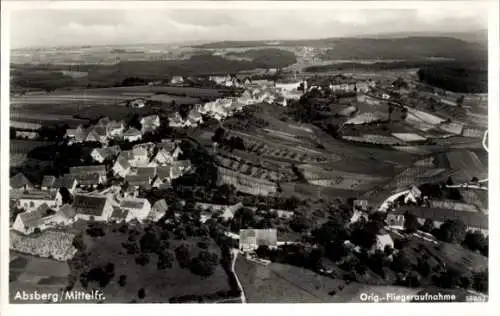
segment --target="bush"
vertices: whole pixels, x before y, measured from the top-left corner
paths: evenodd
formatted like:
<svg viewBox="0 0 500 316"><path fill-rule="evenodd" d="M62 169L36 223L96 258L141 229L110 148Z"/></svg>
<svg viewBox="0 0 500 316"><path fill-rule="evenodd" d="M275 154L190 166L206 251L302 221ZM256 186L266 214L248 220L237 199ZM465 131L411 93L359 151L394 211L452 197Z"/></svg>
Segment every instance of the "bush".
<svg viewBox="0 0 500 316"><path fill-rule="evenodd" d="M146 295L146 292L144 288L140 288L138 291L138 298L140 299L144 299Z"/></svg>
<svg viewBox="0 0 500 316"><path fill-rule="evenodd" d="M150 259L148 255L144 253L142 254L141 254L135 258L135 262L140 265L143 266L147 265L150 261Z"/></svg>
<svg viewBox="0 0 500 316"><path fill-rule="evenodd" d="M125 275L120 275L118 283L120 287L124 287L126 284L127 280L127 276Z"/></svg>
<svg viewBox="0 0 500 316"><path fill-rule="evenodd" d="M214 272L219 260L217 254L206 251L201 251L196 258L193 259L190 264L190 271L195 274L205 277L211 276Z"/></svg>
<svg viewBox="0 0 500 316"><path fill-rule="evenodd" d="M191 255L190 250L188 245L182 244L175 249L175 255L180 267L182 268L186 268L190 265L191 261Z"/></svg>
<svg viewBox="0 0 500 316"><path fill-rule="evenodd" d="M204 249L204 250L208 249L208 244L205 242L198 242L197 245L200 249Z"/></svg>

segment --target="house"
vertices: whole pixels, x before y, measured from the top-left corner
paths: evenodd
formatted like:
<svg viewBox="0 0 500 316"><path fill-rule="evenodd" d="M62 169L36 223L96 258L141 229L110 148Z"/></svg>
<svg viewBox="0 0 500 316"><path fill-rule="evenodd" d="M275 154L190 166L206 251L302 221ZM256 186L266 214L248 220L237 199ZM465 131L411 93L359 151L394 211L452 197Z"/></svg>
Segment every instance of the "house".
<svg viewBox="0 0 500 316"><path fill-rule="evenodd" d="M155 222L159 221L165 214L168 210L168 205L165 199L162 199L158 200L152 205L151 210L148 216L148 219Z"/></svg>
<svg viewBox="0 0 500 316"><path fill-rule="evenodd" d="M47 228L46 222L49 218L53 216L55 212L48 207L47 204L42 204L36 208L36 210L29 212L23 212L18 214L11 228L26 235L30 234L35 232L35 229L43 230Z"/></svg>
<svg viewBox="0 0 500 316"><path fill-rule="evenodd" d="M106 126L107 134L109 138L122 138L124 130L125 130L125 126L123 122L124 121L110 121Z"/></svg>
<svg viewBox="0 0 500 316"><path fill-rule="evenodd" d="M143 108L145 105L145 100L141 98L139 98L129 101L129 107L134 108Z"/></svg>
<svg viewBox="0 0 500 316"><path fill-rule="evenodd" d="M150 158L149 152L147 148L141 147L136 147L131 150L132 159L128 159L131 166L136 167L147 166L149 162ZM130 154L126 154L129 155L130 158Z"/></svg>
<svg viewBox="0 0 500 316"><path fill-rule="evenodd" d="M424 224L426 219L432 220L435 227L439 228L446 220L461 220L466 226L468 231L479 231L486 235L488 234L488 215L480 212L467 212L467 211L437 208L427 207L420 207L407 206L398 208L393 212L404 215L408 212L416 216L420 224Z"/></svg>
<svg viewBox="0 0 500 316"><path fill-rule="evenodd" d="M127 216L125 219L126 223L134 219L135 219L141 222L148 216L151 211L151 206L150 202L146 199L136 198L124 198L120 203L120 209L128 212Z"/></svg>
<svg viewBox="0 0 500 316"><path fill-rule="evenodd" d="M175 85L176 84L180 84L184 83L184 78L181 76L173 76L171 80L170 79L170 83Z"/></svg>
<svg viewBox="0 0 500 316"><path fill-rule="evenodd" d="M159 127L160 127L160 119L158 115L152 115L144 117L143 117L140 122L142 127L141 130L142 133L151 132L155 130Z"/></svg>
<svg viewBox="0 0 500 316"><path fill-rule="evenodd" d="M74 208L69 204L65 204L49 219L47 220L47 224L51 224L49 225L54 226L60 225L61 226L66 226L71 224L75 221L76 213Z"/></svg>
<svg viewBox="0 0 500 316"><path fill-rule="evenodd" d="M53 189L58 190L62 188L66 188L71 194L74 194L74 192L78 184L78 182L75 176L70 174L66 174L61 177L57 178L51 189L49 186L48 190Z"/></svg>
<svg viewBox="0 0 500 316"><path fill-rule="evenodd" d="M356 211L357 210L367 211L369 205L367 200L354 200L353 203L353 207Z"/></svg>
<svg viewBox="0 0 500 316"><path fill-rule="evenodd" d="M245 252L251 252L256 250L260 246L277 247L277 229L240 229L239 249Z"/></svg>
<svg viewBox="0 0 500 316"><path fill-rule="evenodd" d="M197 202L194 207L196 209L206 213L210 213L211 216L213 212L214 213L217 212L221 212L221 216L224 220L228 220L233 218L236 211L244 207L244 205L240 202L233 205L224 205L207 203L203 203Z"/></svg>
<svg viewBox="0 0 500 316"><path fill-rule="evenodd" d="M201 124L203 123L203 119L201 113L197 110L196 109L192 109L189 113L188 115L188 119L192 120L195 124Z"/></svg>
<svg viewBox="0 0 500 316"><path fill-rule="evenodd" d="M45 203L49 208L58 209L61 204L62 206L62 198L61 194L57 191L51 191L33 190L22 192L16 191L10 192L10 200L14 202L17 206L22 208L27 211L31 211L36 209Z"/></svg>
<svg viewBox="0 0 500 316"><path fill-rule="evenodd" d="M107 221L111 215L113 209L111 199L106 195L84 194L76 194L73 201L72 206L76 214L75 219L76 220L80 219L89 221L92 218L97 221Z"/></svg>
<svg viewBox="0 0 500 316"><path fill-rule="evenodd" d="M384 233L382 234L377 234L376 237L376 242L373 249L372 248L373 251L377 250L384 251L388 246L392 248L394 248L394 243L391 237L388 233Z"/></svg>
<svg viewBox="0 0 500 316"><path fill-rule="evenodd" d="M152 179L148 176L138 175L127 175L125 178L126 182L130 185L129 186L135 190L140 189L138 188L148 189L151 187L151 183Z"/></svg>
<svg viewBox="0 0 500 316"><path fill-rule="evenodd" d="M211 76L210 75L209 80L217 84L223 84L227 81L231 81L232 77L229 75L225 75L227 76Z"/></svg>
<svg viewBox="0 0 500 316"><path fill-rule="evenodd" d="M134 142L140 140L142 137L142 133L138 130L136 128L132 127L133 128L130 128L126 131L123 134L123 139L126 141L130 142Z"/></svg>
<svg viewBox="0 0 500 316"><path fill-rule="evenodd" d="M393 213L395 212L389 212L386 217L385 221L388 226L389 227L393 229L401 230L405 229L404 228L405 219L403 214Z"/></svg>
<svg viewBox="0 0 500 316"><path fill-rule="evenodd" d="M30 190L34 187L32 183L27 179L23 173L17 173L17 174L10 178L10 189L13 190L17 190L21 191Z"/></svg>
<svg viewBox="0 0 500 316"><path fill-rule="evenodd" d="M96 148L92 150L91 155L91 156L95 162L96 161L100 163L102 163L106 160L112 158L120 153L120 147L116 145L114 146L102 148Z"/></svg>
<svg viewBox="0 0 500 316"><path fill-rule="evenodd" d="M76 178L79 184L86 186L90 184L84 183L90 181L88 180L95 181L92 179L98 179L94 182L92 182L92 185L102 184L106 182L107 178L106 173L107 173L105 165L92 165L88 166L82 166L70 167L70 174ZM90 176L94 174L96 176Z"/></svg>
<svg viewBox="0 0 500 316"><path fill-rule="evenodd" d="M116 160L116 161L112 168L113 173L115 176L117 175L123 178L125 178L130 172L131 167L128 160L123 156L120 155Z"/></svg>
<svg viewBox="0 0 500 316"><path fill-rule="evenodd" d="M56 177L51 175L45 175L43 178L41 185L41 189L44 190L46 190L53 189L56 182Z"/></svg>
<svg viewBox="0 0 500 316"><path fill-rule="evenodd" d="M98 142L102 144L106 144L108 140L107 137L107 132L105 127L99 126L94 126L90 131L86 139L87 142Z"/></svg>
<svg viewBox="0 0 500 316"><path fill-rule="evenodd" d="M34 131L24 131L16 130L15 133L16 138L27 139L35 139L40 136L39 135L38 132Z"/></svg>
<svg viewBox="0 0 500 316"><path fill-rule="evenodd" d="M117 223L122 222L126 222L129 212L126 210L124 210L117 206L113 206L113 210L109 219L110 222L113 222Z"/></svg>
<svg viewBox="0 0 500 316"><path fill-rule="evenodd" d="M132 170L133 174L137 175L146 176L152 179L156 176L157 170L157 168L155 167L137 167Z"/></svg>
<svg viewBox="0 0 500 316"><path fill-rule="evenodd" d="M86 129L81 125L80 125L75 129L67 129L65 136L65 137L68 141L68 144L79 143L85 142L88 136L90 129Z"/></svg>
<svg viewBox="0 0 500 316"><path fill-rule="evenodd" d="M157 163L159 165L164 165L168 163L170 163L174 161L174 159L169 151L163 148L160 148L153 159L153 162Z"/></svg>

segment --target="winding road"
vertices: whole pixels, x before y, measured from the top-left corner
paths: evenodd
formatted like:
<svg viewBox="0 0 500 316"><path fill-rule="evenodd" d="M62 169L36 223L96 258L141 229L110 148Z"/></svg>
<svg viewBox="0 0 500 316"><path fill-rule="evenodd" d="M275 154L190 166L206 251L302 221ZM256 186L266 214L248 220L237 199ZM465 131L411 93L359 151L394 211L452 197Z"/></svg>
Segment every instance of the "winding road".
<svg viewBox="0 0 500 316"><path fill-rule="evenodd" d="M232 255L231 271L234 275L236 279L241 295L240 294L241 302L242 303L247 303L246 301L246 297L242 286L240 281L235 271L235 266L236 260L238 256L239 252L237 249L234 249L231 251Z"/></svg>

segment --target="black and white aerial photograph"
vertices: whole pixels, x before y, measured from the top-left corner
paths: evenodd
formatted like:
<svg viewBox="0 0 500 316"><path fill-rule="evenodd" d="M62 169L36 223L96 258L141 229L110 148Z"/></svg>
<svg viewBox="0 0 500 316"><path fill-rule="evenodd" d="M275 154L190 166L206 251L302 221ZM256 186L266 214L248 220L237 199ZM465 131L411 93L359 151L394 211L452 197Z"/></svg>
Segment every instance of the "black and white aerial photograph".
<svg viewBox="0 0 500 316"><path fill-rule="evenodd" d="M8 300L9 304L252 303L485 303L489 301L488 139L488 16L492 3L423 2L416 6L338 5L320 2L307 6L273 1L251 6L229 1L212 7L171 5L132 7L126 5L74 7L35 6L9 10L8 33L9 85L7 110L2 107L8 153L8 194L2 207L3 234L9 243L2 256L8 266Z"/></svg>

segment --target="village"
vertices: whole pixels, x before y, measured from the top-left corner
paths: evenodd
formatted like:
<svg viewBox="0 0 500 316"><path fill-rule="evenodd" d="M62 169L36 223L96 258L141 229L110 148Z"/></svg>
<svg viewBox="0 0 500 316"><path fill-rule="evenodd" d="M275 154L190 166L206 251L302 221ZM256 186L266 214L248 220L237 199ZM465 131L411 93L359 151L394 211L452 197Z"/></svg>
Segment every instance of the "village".
<svg viewBox="0 0 500 316"><path fill-rule="evenodd" d="M136 124L103 116L93 124L66 129L62 143L68 149L94 144L85 151L87 156L63 174L44 174L40 182L33 182L21 172L13 175L10 182L11 218L11 249L21 253L64 261L73 259L81 250L74 247L75 227L99 227L100 231L117 224L135 227L181 227L195 221L195 227L215 229L223 235L224 244L230 245L232 267L227 271L238 281L236 290L244 301L243 288L237 275L239 255L256 264L266 266L277 260L310 269L331 278L347 278L363 283L365 265L371 266L370 258L383 257L385 268L400 264L406 250L400 245L402 240L427 243L427 247L437 247L445 240L447 244L466 239L483 240L488 234L487 206L484 202L485 181L437 165L432 150L430 158L416 160L385 183L386 176L372 179L361 173L327 170L325 163L344 161L339 152L327 151L324 145L313 147L292 133L310 135L314 129L305 125L287 125L286 129L260 128L251 136L247 131L231 127L248 114L247 109L258 107L292 113L303 102L318 101L311 108L318 106L332 94L343 107L334 106L335 118L344 118L336 133L338 138L353 144L390 146L404 152L437 145L430 140L463 138L479 143L486 130L453 122L407 105L416 86L399 87L400 78L394 82L385 83L339 75L327 79L309 78L298 80L292 73L287 80L251 79L240 80L231 75L211 76L207 79L217 86L238 89L238 96L221 98L192 106L185 113L149 114L138 117ZM325 201L292 189L298 183L309 190L349 189L365 193L333 200L336 191ZM396 123L395 114L382 112L386 104L390 103L404 114L402 121L411 131L401 130L388 135L379 125ZM216 176L215 187L195 182L185 187L184 181L214 167ZM17 138L36 138L39 126L15 125ZM419 278L408 267L396 277L395 283L407 285ZM342 275L338 268L356 259L359 277ZM313 205L319 200L329 212L321 218L311 215ZM146 101L136 97L128 102L131 111L146 107ZM163 134L166 128L188 132L183 138ZM173 76L169 85L186 87L184 76ZM306 255L292 260L290 253L304 248ZM358 131L375 125L379 135L371 134ZM204 153L202 158L190 149L186 152L187 142ZM457 188L451 183L450 176L466 184ZM216 127L205 128L207 119L216 122ZM320 247L324 253L310 262ZM213 196L219 196L224 203L215 203ZM459 191L459 201L451 196ZM470 247L480 249L476 241ZM215 189L215 195L205 194ZM341 103L345 98L352 103Z"/></svg>

